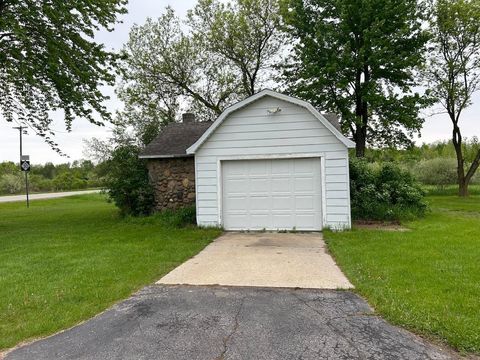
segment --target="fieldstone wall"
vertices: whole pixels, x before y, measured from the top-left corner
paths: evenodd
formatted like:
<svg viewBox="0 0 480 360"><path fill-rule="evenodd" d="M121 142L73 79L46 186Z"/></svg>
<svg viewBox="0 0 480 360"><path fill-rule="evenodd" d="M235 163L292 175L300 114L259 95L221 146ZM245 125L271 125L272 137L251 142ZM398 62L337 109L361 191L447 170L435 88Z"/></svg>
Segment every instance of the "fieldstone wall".
<svg viewBox="0 0 480 360"><path fill-rule="evenodd" d="M184 157L182 158L152 159L147 162L150 180L155 190L155 207L158 212L167 209L175 209L195 204L195 170L193 157Z"/></svg>

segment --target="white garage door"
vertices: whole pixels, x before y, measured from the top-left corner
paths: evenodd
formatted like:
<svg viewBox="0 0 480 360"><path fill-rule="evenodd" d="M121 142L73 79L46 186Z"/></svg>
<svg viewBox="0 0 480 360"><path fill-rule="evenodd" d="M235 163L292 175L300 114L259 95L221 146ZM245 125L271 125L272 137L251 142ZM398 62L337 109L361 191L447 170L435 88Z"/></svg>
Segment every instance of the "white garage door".
<svg viewBox="0 0 480 360"><path fill-rule="evenodd" d="M322 226L321 201L321 165L320 158L300 158L296 159L244 160L222 161L222 201L223 227L228 230L259 230L263 229L272 230L321 230Z"/></svg>

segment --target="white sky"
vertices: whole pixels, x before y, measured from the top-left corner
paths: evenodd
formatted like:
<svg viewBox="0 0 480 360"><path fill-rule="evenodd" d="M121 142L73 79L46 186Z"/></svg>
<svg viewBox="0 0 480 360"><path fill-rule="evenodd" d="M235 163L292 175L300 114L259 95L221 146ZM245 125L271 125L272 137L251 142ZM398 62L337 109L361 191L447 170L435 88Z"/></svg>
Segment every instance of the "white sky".
<svg viewBox="0 0 480 360"><path fill-rule="evenodd" d="M105 138L109 136L109 126L101 127L93 125L82 119L77 119L73 124L72 133L66 133L62 117L57 114L53 128L58 131L55 140L63 150L70 158L61 157L30 130L28 135L24 137L24 154L29 154L33 163L43 163L49 161L57 164L82 158L83 144L82 140L94 137ZM128 13L123 18L123 23L117 25L114 32L100 32L96 39L106 44L107 48L120 49L127 40L129 31L133 24L143 24L147 17L158 17L169 4L178 14L183 17L188 9L192 8L197 0L184 0L180 1L166 0L130 0L128 6ZM19 152L18 131L11 128L16 125L0 120L0 161L8 160L18 162ZM446 115L435 115L426 120L422 133L422 137L418 142L431 142L438 140L450 139L451 133L451 124ZM461 121L461 128L464 137L480 136L480 93L474 99L474 104L465 112ZM104 92L113 98L107 105L112 112L121 107L121 103L114 96L113 88L105 88Z"/></svg>

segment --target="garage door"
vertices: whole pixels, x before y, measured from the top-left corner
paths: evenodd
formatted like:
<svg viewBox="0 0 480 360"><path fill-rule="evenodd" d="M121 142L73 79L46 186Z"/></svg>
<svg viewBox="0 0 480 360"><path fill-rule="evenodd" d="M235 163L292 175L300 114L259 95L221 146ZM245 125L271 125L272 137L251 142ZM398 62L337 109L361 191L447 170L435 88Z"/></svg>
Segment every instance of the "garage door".
<svg viewBox="0 0 480 360"><path fill-rule="evenodd" d="M223 225L226 230L259 230L263 229L272 230L321 230L322 226L321 203L321 165L320 158L300 158L296 159L246 160L222 161L222 203Z"/></svg>

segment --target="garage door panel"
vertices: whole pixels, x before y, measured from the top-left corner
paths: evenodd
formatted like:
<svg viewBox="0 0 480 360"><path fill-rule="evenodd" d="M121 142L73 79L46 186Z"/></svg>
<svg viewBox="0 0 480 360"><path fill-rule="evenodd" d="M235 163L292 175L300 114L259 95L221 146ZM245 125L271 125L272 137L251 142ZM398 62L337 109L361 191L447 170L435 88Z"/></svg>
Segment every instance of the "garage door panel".
<svg viewBox="0 0 480 360"><path fill-rule="evenodd" d="M292 165L291 160L286 159L284 160L278 160L272 161L271 166L271 174L274 175L290 175L292 171Z"/></svg>
<svg viewBox="0 0 480 360"><path fill-rule="evenodd" d="M239 230L243 229L258 230L264 229L277 230L285 229L312 230L321 230L321 185L320 162L319 158L295 159L239 160L222 162L223 193L222 202L223 225L226 229Z"/></svg>
<svg viewBox="0 0 480 360"><path fill-rule="evenodd" d="M295 222L297 226L298 229L312 229L312 230L316 229L317 223L318 222L314 215L310 213L306 214L301 214L297 213L295 217Z"/></svg>
<svg viewBox="0 0 480 360"><path fill-rule="evenodd" d="M294 173L297 174L312 174L314 170L312 166L312 159L296 159L294 163Z"/></svg>
<svg viewBox="0 0 480 360"><path fill-rule="evenodd" d="M293 200L292 196L289 194L285 196L273 195L272 198L272 209L273 211L278 210L289 211L292 209L293 205Z"/></svg>
<svg viewBox="0 0 480 360"><path fill-rule="evenodd" d="M245 176L246 173L247 175L247 167L245 162L237 161L239 162L231 162L231 164L229 164L229 168L228 175L231 176L239 175L241 176Z"/></svg>
<svg viewBox="0 0 480 360"><path fill-rule="evenodd" d="M254 229L259 230L266 229L270 228L271 220L271 215L267 213L260 214L256 213L258 214L253 214L250 218L250 229ZM245 226L240 228L245 229Z"/></svg>
<svg viewBox="0 0 480 360"><path fill-rule="evenodd" d="M249 189L249 182L248 178L226 178L224 184L225 190L225 194L241 194L243 195L247 193Z"/></svg>
<svg viewBox="0 0 480 360"><path fill-rule="evenodd" d="M313 192L315 188L314 183L314 179L311 177L307 177L303 178L295 178L294 183L295 184L294 189L296 193L301 192Z"/></svg>
<svg viewBox="0 0 480 360"><path fill-rule="evenodd" d="M229 210L232 211L242 211L246 213L246 209L248 209L248 200L246 197L242 197L228 196Z"/></svg>
<svg viewBox="0 0 480 360"><path fill-rule="evenodd" d="M269 191L271 182L269 178L265 177L266 178L251 178L250 181L250 188L249 186L250 193L266 193Z"/></svg>
<svg viewBox="0 0 480 360"><path fill-rule="evenodd" d="M271 207L271 198L267 196L256 196L252 195L250 196L249 207L250 211L268 211Z"/></svg>
<svg viewBox="0 0 480 360"><path fill-rule="evenodd" d="M253 161L248 164L249 174L254 176L256 175L260 175L267 176L268 174L267 168L268 164L267 162L263 161Z"/></svg>
<svg viewBox="0 0 480 360"><path fill-rule="evenodd" d="M229 229L235 229L235 230L239 229L243 229L245 228L245 224L249 222L249 216L246 214L229 214Z"/></svg>
<svg viewBox="0 0 480 360"><path fill-rule="evenodd" d="M277 178L275 177L271 179L271 190L272 192L289 193L291 192L291 186L292 182L290 177L281 177Z"/></svg>
<svg viewBox="0 0 480 360"><path fill-rule="evenodd" d="M281 214L276 213L272 214L272 230L283 229L293 229L295 226L293 216L294 218L293 214Z"/></svg>
<svg viewBox="0 0 480 360"><path fill-rule="evenodd" d="M297 196L299 195L295 196L295 210L300 211L308 210L309 211L314 211L315 209L315 204L314 197L310 196Z"/></svg>

